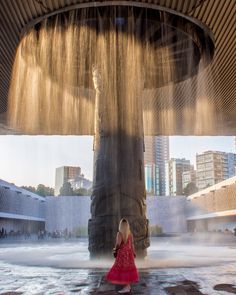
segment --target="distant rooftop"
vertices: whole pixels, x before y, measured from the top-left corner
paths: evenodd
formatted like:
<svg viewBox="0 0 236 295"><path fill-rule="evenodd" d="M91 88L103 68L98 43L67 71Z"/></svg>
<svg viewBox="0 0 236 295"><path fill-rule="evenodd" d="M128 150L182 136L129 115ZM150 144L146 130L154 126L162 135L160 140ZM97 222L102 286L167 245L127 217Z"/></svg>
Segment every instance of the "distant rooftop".
<svg viewBox="0 0 236 295"><path fill-rule="evenodd" d="M208 151L205 151L201 153L197 153L197 155L201 155L211 153L227 154L236 154L234 152L230 152L220 151L206 150Z"/></svg>
<svg viewBox="0 0 236 295"><path fill-rule="evenodd" d="M2 187L6 189L10 189L12 191L16 191L17 193L21 193L25 195L29 196L35 199L42 200L44 201L45 199L44 197L40 196L39 195L25 189L19 187L12 183L7 182L1 179L0 180L0 187Z"/></svg>
<svg viewBox="0 0 236 295"><path fill-rule="evenodd" d="M212 186L206 188L191 195L187 197L187 200L191 200L205 195L209 193L220 189L236 183L236 176L230 178L220 182Z"/></svg>

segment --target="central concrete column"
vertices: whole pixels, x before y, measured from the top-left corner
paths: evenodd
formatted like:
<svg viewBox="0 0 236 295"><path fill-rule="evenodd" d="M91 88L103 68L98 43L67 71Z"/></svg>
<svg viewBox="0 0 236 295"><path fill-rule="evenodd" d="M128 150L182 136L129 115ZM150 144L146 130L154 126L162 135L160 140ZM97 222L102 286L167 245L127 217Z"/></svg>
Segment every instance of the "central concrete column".
<svg viewBox="0 0 236 295"><path fill-rule="evenodd" d="M141 103L141 90L138 86L134 93L128 97L124 97L121 92L114 97L107 97L109 92L104 85L103 81L102 72L98 67L93 67L93 81L96 92L95 105L95 126L94 149L94 184L92 196L91 211L92 218L89 221L89 250L92 257L110 254L114 244L119 222L123 216L129 220L134 237L136 250L139 256L146 256L146 249L149 245L148 230L148 221L146 218L146 199L144 177L144 158L143 156L144 148L142 106ZM120 84L123 79L118 79Z"/></svg>

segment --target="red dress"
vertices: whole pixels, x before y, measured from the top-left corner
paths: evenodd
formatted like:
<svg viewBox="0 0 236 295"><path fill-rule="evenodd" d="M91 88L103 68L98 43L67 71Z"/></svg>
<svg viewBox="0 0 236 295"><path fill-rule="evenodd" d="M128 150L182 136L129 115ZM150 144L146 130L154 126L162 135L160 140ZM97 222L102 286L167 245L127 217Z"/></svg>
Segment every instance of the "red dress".
<svg viewBox="0 0 236 295"><path fill-rule="evenodd" d="M106 278L109 281L114 284L118 284L125 285L132 283L138 282L139 278L137 269L135 265L134 258L134 254L132 246L132 235L130 234L125 244L122 240L117 255L117 256L113 265L109 272L107 273Z"/></svg>

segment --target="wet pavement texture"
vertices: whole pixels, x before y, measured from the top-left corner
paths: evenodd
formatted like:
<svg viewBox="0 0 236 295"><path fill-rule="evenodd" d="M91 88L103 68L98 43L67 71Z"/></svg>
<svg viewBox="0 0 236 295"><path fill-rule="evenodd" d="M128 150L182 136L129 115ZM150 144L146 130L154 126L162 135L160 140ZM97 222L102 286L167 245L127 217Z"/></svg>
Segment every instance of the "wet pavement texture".
<svg viewBox="0 0 236 295"><path fill-rule="evenodd" d="M115 295L123 287L110 284L105 279L105 275L114 260L102 261L90 261L87 249L87 241L81 239L80 241L59 244L55 243L29 244L8 244L0 245L0 295L67 295L71 294L92 295L96 294ZM147 259L140 261L136 261L139 270L140 278L138 283L132 285L132 290L130 294L155 295L225 295L236 294L236 248L234 244L213 246L209 245L179 244L174 244L162 239L157 240L153 239Z"/></svg>
<svg viewBox="0 0 236 295"><path fill-rule="evenodd" d="M0 280L0 295L27 295L33 294L42 295L53 294L57 295L78 294L84 295L88 294L95 295L93 294L116 295L123 286L112 285L105 280L105 274L107 270L91 269L56 269L45 267L27 267L4 264L0 264L0 271L1 275ZM236 294L236 264L229 264L222 266L205 268L186 268L161 270L157 269L144 270L140 271L140 281L136 284L132 285L132 290L130 294L145 295L198 295L202 294L207 295L217 295Z"/></svg>

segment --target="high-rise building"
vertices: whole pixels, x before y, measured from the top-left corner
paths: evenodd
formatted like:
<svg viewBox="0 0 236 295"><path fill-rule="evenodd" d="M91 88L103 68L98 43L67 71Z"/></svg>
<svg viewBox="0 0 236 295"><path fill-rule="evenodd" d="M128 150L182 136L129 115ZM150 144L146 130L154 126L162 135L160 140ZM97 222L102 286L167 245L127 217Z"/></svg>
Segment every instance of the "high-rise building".
<svg viewBox="0 0 236 295"><path fill-rule="evenodd" d="M75 179L81 175L81 168L79 167L67 166L64 166L56 168L55 187L55 195L59 195L60 194L60 190L64 183L69 181L71 179Z"/></svg>
<svg viewBox="0 0 236 295"><path fill-rule="evenodd" d="M169 159L169 136L145 136L145 151L144 155L145 171L146 175L148 173L145 177L146 183L146 188L147 192L150 192L150 188L151 186L153 191L155 195L166 195L165 186L166 188L166 181L165 164Z"/></svg>
<svg viewBox="0 0 236 295"><path fill-rule="evenodd" d="M81 189L82 188L88 190L92 188L93 182L88 179L85 178L83 174L80 174L82 175L76 177L76 178L69 179L68 182L70 182L71 186L73 190Z"/></svg>
<svg viewBox="0 0 236 295"><path fill-rule="evenodd" d="M192 165L190 164L190 160L172 158L166 164L166 194L172 196L178 195L182 195L183 193L183 173L186 171L190 171Z"/></svg>
<svg viewBox="0 0 236 295"><path fill-rule="evenodd" d="M158 166L157 166L154 164L146 164L145 167L145 178L146 192L149 194L155 195L159 195L160 194L159 181L159 171Z"/></svg>
<svg viewBox="0 0 236 295"><path fill-rule="evenodd" d="M182 175L182 186L183 190L189 183L194 183L196 186L196 170L194 170L194 166L192 165L190 165L190 170L188 171L184 171Z"/></svg>
<svg viewBox="0 0 236 295"><path fill-rule="evenodd" d="M197 186L199 190L201 190L207 187L234 176L236 175L235 171L236 167L236 154L217 151L207 151L203 153L196 155L197 173Z"/></svg>

